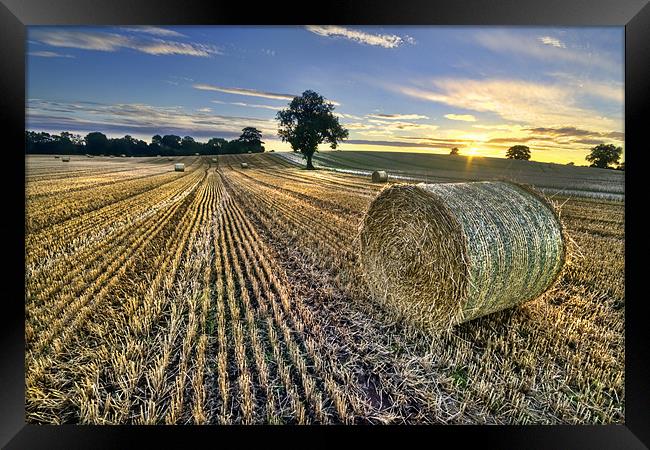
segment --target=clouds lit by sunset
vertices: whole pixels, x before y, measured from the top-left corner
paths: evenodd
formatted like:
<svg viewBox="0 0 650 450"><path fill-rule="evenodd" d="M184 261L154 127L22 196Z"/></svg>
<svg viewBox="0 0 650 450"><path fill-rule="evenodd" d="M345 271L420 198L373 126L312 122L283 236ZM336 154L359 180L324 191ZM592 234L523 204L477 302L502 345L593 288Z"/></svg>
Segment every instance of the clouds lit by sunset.
<svg viewBox="0 0 650 450"><path fill-rule="evenodd" d="M518 143L531 147L532 160L582 164L589 149L600 142L624 145L624 31L622 27L582 28L496 27L361 27L353 26L231 27L194 26L180 27L29 27L27 48L27 129L52 132L71 131L82 135L98 130L112 137L128 134L149 141L153 134L191 135L202 141L211 137L236 138L246 125L261 129L267 149L288 150L289 145L278 141L275 114L295 96L310 88L333 102L341 123L349 130L349 139L341 145L342 150L422 151L447 154L451 147L459 147L461 154L503 157L507 148Z"/></svg>

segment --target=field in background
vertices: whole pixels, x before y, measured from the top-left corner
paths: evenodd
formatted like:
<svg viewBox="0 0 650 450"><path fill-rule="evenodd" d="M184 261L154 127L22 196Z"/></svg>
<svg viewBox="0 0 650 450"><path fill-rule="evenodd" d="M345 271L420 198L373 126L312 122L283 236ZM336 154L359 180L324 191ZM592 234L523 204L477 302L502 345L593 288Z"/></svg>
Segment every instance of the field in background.
<svg viewBox="0 0 650 450"><path fill-rule="evenodd" d="M374 170L387 170L392 178L403 181L430 182L448 182L478 180L507 179L534 185L549 195L559 195L624 201L624 172L620 171L558 164L485 157L459 156L419 153L360 151L327 151L314 154L314 166L337 172L369 176ZM278 153L277 156L283 157L297 165L304 166L302 155L294 153Z"/></svg>
<svg viewBox="0 0 650 450"><path fill-rule="evenodd" d="M288 160L293 154L219 156L217 165L208 158L74 158L68 164L49 156L26 157L26 408L28 423L624 423L624 210L622 202L555 196L564 205L562 215L581 251L556 292L517 308L463 324L450 335L433 339L395 320L368 298L358 264L355 239L362 214L381 187L364 177L327 170L304 171ZM315 160L341 170L361 171L382 168L441 181L488 177L504 171L555 188L623 195L623 180L620 172L558 166L557 173L538 163L509 161L479 169L464 170L465 157L444 167L413 155L384 157L382 153L327 152ZM185 162L186 172L173 172L174 162ZM242 160L250 163L250 169L240 169Z"/></svg>

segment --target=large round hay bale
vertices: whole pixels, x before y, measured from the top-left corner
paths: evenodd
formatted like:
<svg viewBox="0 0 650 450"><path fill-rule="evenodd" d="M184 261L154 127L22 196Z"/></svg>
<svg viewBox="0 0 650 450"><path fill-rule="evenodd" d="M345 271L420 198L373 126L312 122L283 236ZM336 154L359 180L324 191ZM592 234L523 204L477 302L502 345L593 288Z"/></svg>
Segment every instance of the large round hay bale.
<svg viewBox="0 0 650 450"><path fill-rule="evenodd" d="M185 168L185 164L183 163L176 163L175 166L175 171L184 172Z"/></svg>
<svg viewBox="0 0 650 450"><path fill-rule="evenodd" d="M371 204L363 220L360 232L361 262L372 296L399 317L425 329L443 331L456 324L508 308L539 297L557 280L566 258L566 246L561 222L553 206L540 195L527 187L499 181L438 184L394 185L383 190Z"/></svg>
<svg viewBox="0 0 650 450"><path fill-rule="evenodd" d="M241 164L241 168L244 169L248 168L249 167L248 163L242 162Z"/></svg>
<svg viewBox="0 0 650 450"><path fill-rule="evenodd" d="M70 161L70 157L69 156L65 156L61 158L62 160L62 162L68 162Z"/></svg>
<svg viewBox="0 0 650 450"><path fill-rule="evenodd" d="M372 182L387 182L388 178L388 175L386 171L374 171L372 174Z"/></svg>

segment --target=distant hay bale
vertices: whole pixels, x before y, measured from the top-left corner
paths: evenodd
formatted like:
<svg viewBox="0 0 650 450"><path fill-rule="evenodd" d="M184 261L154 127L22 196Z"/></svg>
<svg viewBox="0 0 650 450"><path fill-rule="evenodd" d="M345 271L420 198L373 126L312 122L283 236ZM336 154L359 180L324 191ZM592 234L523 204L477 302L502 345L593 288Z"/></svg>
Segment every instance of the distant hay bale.
<svg viewBox="0 0 650 450"><path fill-rule="evenodd" d="M62 162L68 162L70 161L70 157L69 156L65 156L61 158L62 160Z"/></svg>
<svg viewBox="0 0 650 450"><path fill-rule="evenodd" d="M168 157L168 161L173 161L173 158L172 157Z"/></svg>
<svg viewBox="0 0 650 450"><path fill-rule="evenodd" d="M252 151L248 150L250 151L247 151L248 154L252 154Z"/></svg>
<svg viewBox="0 0 650 450"><path fill-rule="evenodd" d="M198 152L193 155L198 156L199 156L199 153Z"/></svg>
<svg viewBox="0 0 650 450"><path fill-rule="evenodd" d="M121 154L121 155L119 156L123 158L127 156L125 154Z"/></svg>
<svg viewBox="0 0 650 450"><path fill-rule="evenodd" d="M61 157L57 155L53 157L56 159L59 159Z"/></svg>
<svg viewBox="0 0 650 450"><path fill-rule="evenodd" d="M242 169L245 169L249 167L248 163L243 162L240 164Z"/></svg>
<svg viewBox="0 0 650 450"><path fill-rule="evenodd" d="M565 235L557 211L541 195L526 187L510 183L497 181L440 184L394 185L383 190L371 204L362 222L360 232L361 262L372 296L399 317L425 329L437 332L447 330L454 325L520 304L538 297L552 286L559 277L567 257Z"/></svg>
<svg viewBox="0 0 650 450"><path fill-rule="evenodd" d="M175 166L175 171L184 172L185 166L185 164L183 163L176 163Z"/></svg>
<svg viewBox="0 0 650 450"><path fill-rule="evenodd" d="M216 161L218 161L216 157L212 157L214 158L211 158L211 162L216 163L218 162Z"/></svg>
<svg viewBox="0 0 650 450"><path fill-rule="evenodd" d="M372 182L387 182L388 178L388 176L387 172L383 171L374 171L372 174Z"/></svg>

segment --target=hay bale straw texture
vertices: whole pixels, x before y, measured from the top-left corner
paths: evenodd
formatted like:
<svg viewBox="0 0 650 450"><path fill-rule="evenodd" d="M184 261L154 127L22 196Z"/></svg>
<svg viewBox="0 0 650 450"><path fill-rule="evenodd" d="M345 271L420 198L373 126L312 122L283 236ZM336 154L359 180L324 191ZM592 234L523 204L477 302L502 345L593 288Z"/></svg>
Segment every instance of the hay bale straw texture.
<svg viewBox="0 0 650 450"><path fill-rule="evenodd" d="M552 286L558 278L565 262L567 252L562 224L554 207L539 194L527 187L506 182L496 181L440 184L394 185L383 190L370 205L360 228L361 261L372 296L403 319L423 328L436 331L448 330L454 325L520 304L538 297Z"/></svg>
<svg viewBox="0 0 650 450"><path fill-rule="evenodd" d="M244 169L248 168L249 167L248 163L242 162L241 164L241 168Z"/></svg>
<svg viewBox="0 0 650 450"><path fill-rule="evenodd" d="M185 164L183 163L176 163L175 166L175 171L177 171L184 172L185 168Z"/></svg>
<svg viewBox="0 0 650 450"><path fill-rule="evenodd" d="M388 175L386 171L374 171L372 174L372 182L387 182L388 178Z"/></svg>

